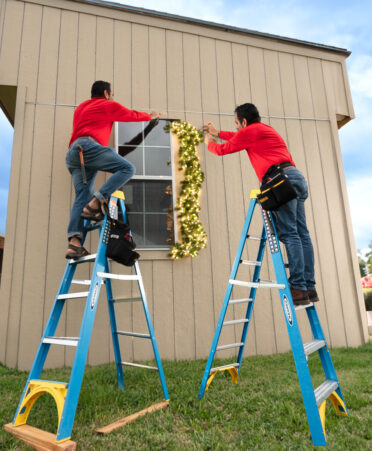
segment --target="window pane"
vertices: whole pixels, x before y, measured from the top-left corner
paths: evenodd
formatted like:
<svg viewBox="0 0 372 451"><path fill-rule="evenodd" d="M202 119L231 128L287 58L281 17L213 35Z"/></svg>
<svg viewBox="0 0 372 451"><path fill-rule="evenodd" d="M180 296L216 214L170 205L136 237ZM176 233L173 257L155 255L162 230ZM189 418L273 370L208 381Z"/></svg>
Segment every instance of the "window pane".
<svg viewBox="0 0 372 451"><path fill-rule="evenodd" d="M137 247L143 247L145 243L144 234L144 215L140 214L132 213L128 213L128 218L133 237L136 243Z"/></svg>
<svg viewBox="0 0 372 451"><path fill-rule="evenodd" d="M124 193L125 197L125 203L126 209L128 213L133 212L144 212L144 189L143 182L134 180L130 180L123 188Z"/></svg>
<svg viewBox="0 0 372 451"><path fill-rule="evenodd" d="M172 174L171 159L170 148L165 148L145 147L145 175L150 175L157 176L161 175L165 176L171 176Z"/></svg>
<svg viewBox="0 0 372 451"><path fill-rule="evenodd" d="M146 214L145 217L145 246L150 247L161 247L169 246L170 244L168 239L169 235L169 231L167 229L167 214Z"/></svg>
<svg viewBox="0 0 372 451"><path fill-rule="evenodd" d="M172 206L172 186L171 181L144 181L145 191L145 212L147 213L151 212L152 213L167 213L170 206Z"/></svg>
<svg viewBox="0 0 372 451"><path fill-rule="evenodd" d="M170 133L166 133L164 130L164 126L165 126L170 122L165 120L160 120L157 126L149 133L145 139L145 146L170 146Z"/></svg>
<svg viewBox="0 0 372 451"><path fill-rule="evenodd" d="M128 142L141 131L143 130L143 122L128 122L130 123L119 122L118 125L118 145L122 145Z"/></svg>
<svg viewBox="0 0 372 451"><path fill-rule="evenodd" d="M143 149L141 146L134 150L130 153L124 156L124 158L131 162L135 167L136 169L136 175L144 175L143 172Z"/></svg>

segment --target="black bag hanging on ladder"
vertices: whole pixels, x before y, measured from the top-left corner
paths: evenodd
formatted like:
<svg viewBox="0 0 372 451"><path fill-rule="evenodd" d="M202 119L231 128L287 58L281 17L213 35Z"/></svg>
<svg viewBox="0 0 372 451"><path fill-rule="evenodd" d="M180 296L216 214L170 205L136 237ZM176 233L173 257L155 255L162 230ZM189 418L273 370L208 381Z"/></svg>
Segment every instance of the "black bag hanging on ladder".
<svg viewBox="0 0 372 451"><path fill-rule="evenodd" d="M134 251L136 245L130 233L130 228L128 223L126 224L109 216L109 213L106 218L109 223L108 243L107 245L106 256L126 266L133 266L140 256L137 252Z"/></svg>
<svg viewBox="0 0 372 451"><path fill-rule="evenodd" d="M274 211L278 209L284 204L297 197L297 194L293 186L289 180L283 169L293 164L285 162L277 165L272 165L265 174L262 180L262 184L260 188L260 193L257 197L263 209L267 211Z"/></svg>

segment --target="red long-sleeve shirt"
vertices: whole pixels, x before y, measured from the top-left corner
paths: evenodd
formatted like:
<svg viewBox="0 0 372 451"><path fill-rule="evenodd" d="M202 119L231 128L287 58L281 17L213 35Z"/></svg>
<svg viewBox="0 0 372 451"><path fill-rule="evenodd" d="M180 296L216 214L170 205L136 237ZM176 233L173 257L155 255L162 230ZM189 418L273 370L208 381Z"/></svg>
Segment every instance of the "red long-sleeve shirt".
<svg viewBox="0 0 372 451"><path fill-rule="evenodd" d="M75 111L73 121L73 130L69 146L77 139L82 136L91 136L103 146L107 146L109 141L113 123L114 121L125 122L131 122L148 121L152 118L149 114L127 109L119 103L114 101L110 101L103 97L95 97L85 101L79 105Z"/></svg>
<svg viewBox="0 0 372 451"><path fill-rule="evenodd" d="M256 122L241 129L237 133L231 132L221 131L218 136L222 139L227 141L221 145L214 142L209 142L208 150L213 153L219 155L224 155L237 152L245 149L247 152L253 167L260 181L270 166L287 161L295 166L294 162L282 137L271 127L260 122Z"/></svg>

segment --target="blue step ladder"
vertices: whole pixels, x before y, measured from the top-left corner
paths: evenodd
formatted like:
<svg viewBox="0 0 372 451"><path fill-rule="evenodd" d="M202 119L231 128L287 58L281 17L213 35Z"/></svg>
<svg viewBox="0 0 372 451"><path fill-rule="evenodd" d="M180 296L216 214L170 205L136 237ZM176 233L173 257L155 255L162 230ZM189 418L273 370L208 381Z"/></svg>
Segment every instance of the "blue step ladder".
<svg viewBox="0 0 372 451"><path fill-rule="evenodd" d="M198 395L199 400L203 397L213 379L219 372L228 371L234 383L238 381L249 326L251 319L257 289L265 288L278 289L286 323L295 364L313 442L314 446L326 446L325 421L325 413L326 399L330 400L338 414L347 416L347 411L344 400L316 309L313 303L303 306L294 306L276 231L271 213L262 209L257 197L259 190L252 190L249 207L220 314L211 348ZM323 367L326 381L314 390L307 362L308 356L317 351ZM243 324L243 328L240 342L226 345L218 345L222 328L229 325ZM276 276L276 281L263 281L259 278L266 244L267 242ZM234 363L212 368L215 352L225 349L238 348L237 359ZM296 316L296 312L306 310L307 315L313 336L313 340L308 343L303 343ZM247 239L259 240L260 244L256 261L248 261L242 260L242 255ZM249 229L256 205L258 205L263 219L263 227L261 237L249 235ZM240 319L225 321L225 316L229 305L247 303L246 316ZM238 269L241 264L246 264L254 266L253 278L251 282L236 280ZM241 299L230 299L234 285L250 288L249 298Z"/></svg>
<svg viewBox="0 0 372 451"><path fill-rule="evenodd" d="M148 307L144 286L138 262L134 263L135 275L111 274L106 252L109 224L106 214L102 222L93 224L85 220L85 229L82 245L88 232L97 229L101 230L97 253L68 262L34 361L13 421L14 431L20 426L25 424L31 409L36 400L44 393L49 393L54 399L57 405L58 417L58 431L56 437L56 443L62 443L70 439L83 378L101 286L105 283L107 294L108 306L119 389L124 390L124 384L123 365L138 367L158 371L165 400L169 399L165 378ZM129 298L124 301L142 301L149 333L140 333L121 331L117 330L115 310L115 302L125 299L114 300L112 289L111 278L126 281L137 281L140 294L140 298ZM40 379L43 368L51 345L62 345L76 348L70 379L68 383L42 380ZM121 335L151 340L157 366L151 366L122 361L118 336ZM62 311L66 301L78 298L86 299L85 311L83 315L79 337L58 337L54 336ZM110 196L109 205L110 216L117 219L120 209L124 222L127 222L123 191L117 191ZM95 261L90 281L74 281L73 276L78 265ZM69 294L70 285L75 282L89 285L89 291Z"/></svg>

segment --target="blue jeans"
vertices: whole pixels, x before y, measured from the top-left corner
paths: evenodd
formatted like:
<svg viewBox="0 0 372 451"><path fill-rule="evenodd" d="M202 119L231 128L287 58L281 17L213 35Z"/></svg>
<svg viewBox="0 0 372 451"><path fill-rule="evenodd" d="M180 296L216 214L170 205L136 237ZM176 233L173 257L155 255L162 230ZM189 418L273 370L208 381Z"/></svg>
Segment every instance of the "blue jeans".
<svg viewBox="0 0 372 451"><path fill-rule="evenodd" d="M68 227L68 239L75 236L81 239L83 235L84 225L84 220L80 216L84 207L94 196L102 203L115 191L127 182L135 173L135 168L132 164L116 153L114 149L100 145L87 137L82 139L77 139L69 148L66 155L66 165L70 173L71 173L76 195L74 203L71 211L70 220ZM94 193L94 183L98 170L113 173L113 174L99 190ZM86 172L87 184L83 184L79 153L77 147L78 143L83 149L83 153Z"/></svg>
<svg viewBox="0 0 372 451"><path fill-rule="evenodd" d="M285 172L297 193L298 197L288 202L277 210L273 212L279 239L284 243L287 253L290 273L289 282L291 287L302 290L313 290L315 285L314 274L314 255L312 242L307 228L306 221L304 203L308 196L308 188L307 183L301 172L295 168L285 169Z"/></svg>

